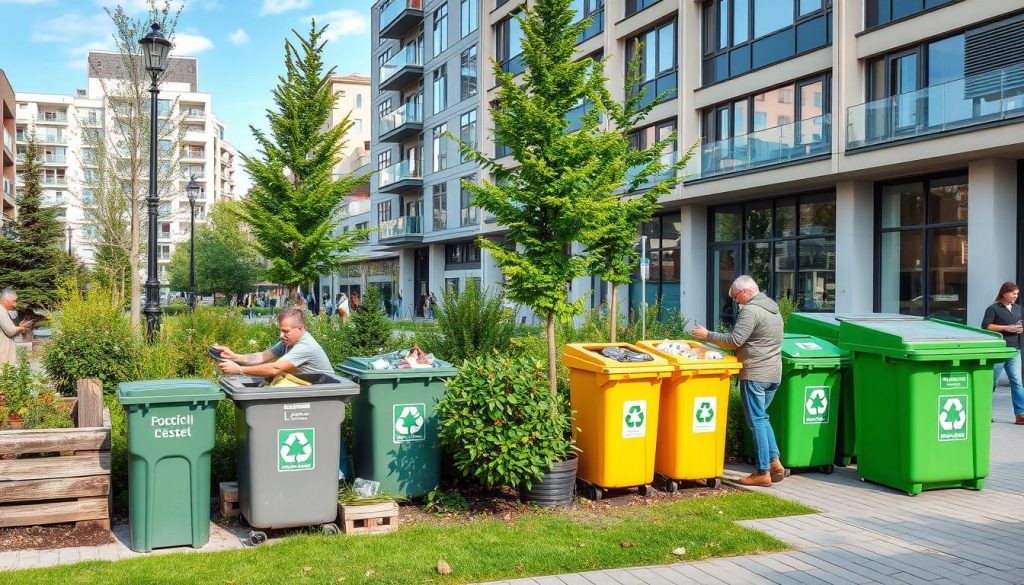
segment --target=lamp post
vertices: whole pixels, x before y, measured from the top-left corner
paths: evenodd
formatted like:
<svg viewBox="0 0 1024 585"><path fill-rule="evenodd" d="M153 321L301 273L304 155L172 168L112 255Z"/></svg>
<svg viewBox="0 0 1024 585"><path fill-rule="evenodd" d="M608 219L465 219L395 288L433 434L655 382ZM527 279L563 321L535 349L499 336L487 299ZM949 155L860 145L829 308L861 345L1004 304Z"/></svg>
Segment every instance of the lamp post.
<svg viewBox="0 0 1024 585"><path fill-rule="evenodd" d="M160 74L166 69L171 43L160 32L160 25L153 23L151 32L140 40L145 67L151 78L150 97L151 102L149 180L149 187L147 199L148 215L148 237L147 260L146 302L144 310L147 322L147 341L153 344L158 330L161 311L159 299L159 280L157 274L157 223L158 205L157 182L157 130L159 83Z"/></svg>
<svg viewBox="0 0 1024 585"><path fill-rule="evenodd" d="M68 222L66 227L67 235L68 255L71 256L72 254L72 226Z"/></svg>
<svg viewBox="0 0 1024 585"><path fill-rule="evenodd" d="M195 204L200 190L200 186L195 179L195 175L192 175L186 189L188 198L190 205L190 239L189 262L189 297L188 301L190 310L194 310L196 302L195 297L196 293L195 288L195 267L194 263L195 259L194 250L195 236L194 232L195 228Z"/></svg>

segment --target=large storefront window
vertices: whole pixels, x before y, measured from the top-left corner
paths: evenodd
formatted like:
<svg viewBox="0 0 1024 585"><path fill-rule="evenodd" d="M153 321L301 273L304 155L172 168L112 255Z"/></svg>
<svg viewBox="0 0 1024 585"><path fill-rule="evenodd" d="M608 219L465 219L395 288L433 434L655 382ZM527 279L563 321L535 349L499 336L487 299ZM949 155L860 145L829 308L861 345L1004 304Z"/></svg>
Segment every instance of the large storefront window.
<svg viewBox="0 0 1024 585"><path fill-rule="evenodd" d="M967 245L968 180L966 174L947 177L908 181L882 185L879 189L878 275L876 305L879 311L935 317L967 323Z"/></svg>
<svg viewBox="0 0 1024 585"><path fill-rule="evenodd" d="M647 236L647 256L650 260L649 278L646 283L646 300L649 308L660 300L662 310L658 318L664 320L671 311L678 311L680 306L680 229L681 221L678 212L673 214L655 217L652 221L641 226L640 235ZM643 296L639 267L634 273L629 289L629 308L639 318Z"/></svg>
<svg viewBox="0 0 1024 585"><path fill-rule="evenodd" d="M737 308L728 293L733 280L740 274L748 274L754 278L762 291L776 299L787 296L795 301L800 312L834 311L836 250L835 237L835 193L819 193L713 208L710 213L709 280L709 322L733 324Z"/></svg>

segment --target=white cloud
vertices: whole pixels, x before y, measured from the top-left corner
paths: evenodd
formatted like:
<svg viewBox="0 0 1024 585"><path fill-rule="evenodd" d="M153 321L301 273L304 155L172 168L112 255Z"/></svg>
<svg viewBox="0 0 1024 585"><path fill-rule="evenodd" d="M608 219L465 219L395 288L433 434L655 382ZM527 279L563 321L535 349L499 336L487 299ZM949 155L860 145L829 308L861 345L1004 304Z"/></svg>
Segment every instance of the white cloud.
<svg viewBox="0 0 1024 585"><path fill-rule="evenodd" d="M69 44L77 42L84 37L95 37L99 34L105 34L111 27L110 18L105 14L98 14L91 16L84 16L74 13L40 22L34 25L31 37L33 41L42 42L49 42Z"/></svg>
<svg viewBox="0 0 1024 585"><path fill-rule="evenodd" d="M310 0L264 0L260 14L264 15L279 14L294 10L308 8L310 5Z"/></svg>
<svg viewBox="0 0 1024 585"><path fill-rule="evenodd" d="M208 38L201 35L195 35L187 33L179 33L174 34L173 40L174 44L172 54L181 55L195 56L202 52L214 47L214 43Z"/></svg>
<svg viewBox="0 0 1024 585"><path fill-rule="evenodd" d="M240 45L248 43L250 39L244 29L240 28L233 32L228 35L229 42L234 45Z"/></svg>
<svg viewBox="0 0 1024 585"><path fill-rule="evenodd" d="M329 40L334 40L341 36L351 35L355 35L363 33L368 29L368 24L367 20L363 14L349 9L341 9L314 16L318 25L329 24L324 36ZM305 20L309 20L308 16Z"/></svg>

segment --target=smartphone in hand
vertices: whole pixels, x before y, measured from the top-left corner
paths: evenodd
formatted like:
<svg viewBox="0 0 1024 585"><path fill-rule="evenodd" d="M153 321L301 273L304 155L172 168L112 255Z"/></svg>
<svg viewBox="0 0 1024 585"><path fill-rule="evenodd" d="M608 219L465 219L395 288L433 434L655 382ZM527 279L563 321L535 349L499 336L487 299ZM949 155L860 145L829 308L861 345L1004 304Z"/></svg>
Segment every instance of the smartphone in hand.
<svg viewBox="0 0 1024 585"><path fill-rule="evenodd" d="M224 360L222 354L222 350L211 346L208 350L208 355L215 361L219 362Z"/></svg>

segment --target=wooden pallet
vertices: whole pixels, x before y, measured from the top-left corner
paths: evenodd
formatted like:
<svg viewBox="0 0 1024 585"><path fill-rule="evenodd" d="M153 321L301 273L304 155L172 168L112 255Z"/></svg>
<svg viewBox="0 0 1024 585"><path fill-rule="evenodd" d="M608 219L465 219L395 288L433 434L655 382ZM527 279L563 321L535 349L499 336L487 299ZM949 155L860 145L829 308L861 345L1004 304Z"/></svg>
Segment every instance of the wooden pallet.
<svg viewBox="0 0 1024 585"><path fill-rule="evenodd" d="M365 505L339 505L339 521L341 525L342 532L346 534L380 534L395 531L398 527L398 504L393 502Z"/></svg>
<svg viewBox="0 0 1024 585"><path fill-rule="evenodd" d="M236 481L219 483L219 500L221 516L226 519L238 516L239 512L239 504L238 485Z"/></svg>

